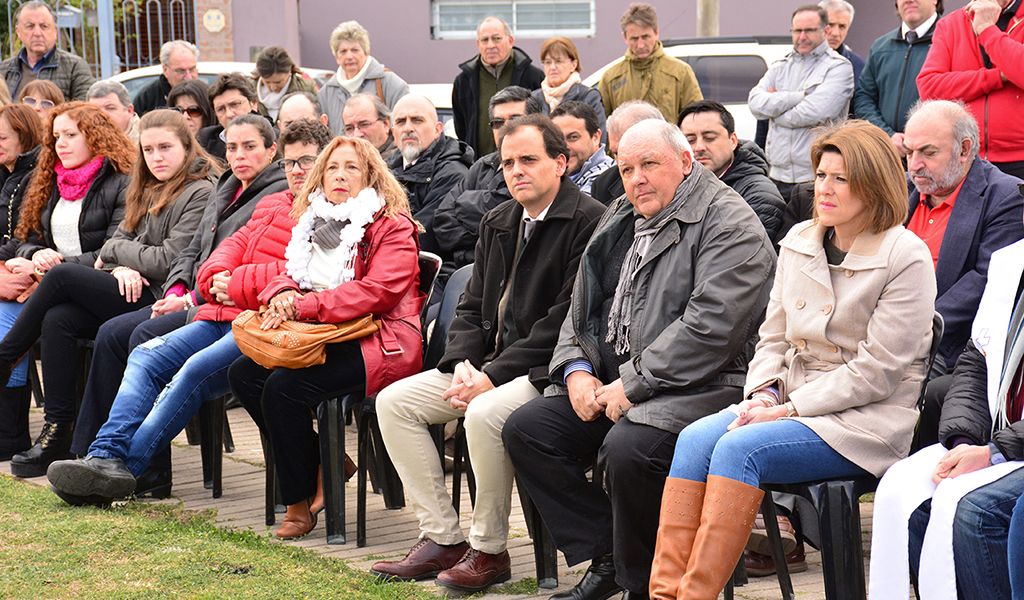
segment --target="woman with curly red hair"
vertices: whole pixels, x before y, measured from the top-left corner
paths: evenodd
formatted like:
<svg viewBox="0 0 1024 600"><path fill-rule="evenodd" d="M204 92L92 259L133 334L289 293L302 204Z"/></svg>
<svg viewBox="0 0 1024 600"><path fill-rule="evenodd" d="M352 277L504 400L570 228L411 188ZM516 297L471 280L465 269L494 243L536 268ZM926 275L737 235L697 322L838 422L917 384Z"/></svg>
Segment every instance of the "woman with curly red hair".
<svg viewBox="0 0 1024 600"><path fill-rule="evenodd" d="M135 152L130 142L101 109L85 103L72 101L54 108L48 118L35 171L25 192L15 233L16 257L5 263L13 272L43 275L58 265L94 266L104 243L115 234L125 212L124 194L135 159ZM74 417L76 377L67 364L68 358L77 354L74 335L92 333L81 329L88 321L78 312L47 315L47 320L39 319L44 330L73 331L70 343L43 343L43 373L46 384L46 423L34 447L12 459L12 471L21 476L35 476L43 473L18 467L26 456L33 458L66 456ZM6 351L0 354L0 383L7 383L13 364L30 348L33 341L17 349L4 344Z"/></svg>

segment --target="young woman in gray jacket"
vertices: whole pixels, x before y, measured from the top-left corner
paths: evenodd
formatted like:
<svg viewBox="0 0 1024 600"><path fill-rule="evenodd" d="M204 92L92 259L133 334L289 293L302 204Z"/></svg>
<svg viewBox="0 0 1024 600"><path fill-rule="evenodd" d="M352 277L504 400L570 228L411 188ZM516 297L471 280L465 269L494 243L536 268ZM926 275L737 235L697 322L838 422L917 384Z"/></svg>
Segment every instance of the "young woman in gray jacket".
<svg viewBox="0 0 1024 600"><path fill-rule="evenodd" d="M39 339L42 343L46 422L37 444L12 459L12 474L24 477L41 476L53 460L68 457L74 419L78 372L66 366L67 357L77 354L77 339L94 337L97 328L110 318L155 302L156 293L149 283L159 286L167 275L172 259L187 245L198 224L213 186L210 173L213 163L194 140L183 117L172 110L157 110L146 114L140 123L140 140L130 181L124 193L124 218L114 234L102 244L91 264L61 261L51 267L0 345L0 384L7 381L12 365Z"/></svg>

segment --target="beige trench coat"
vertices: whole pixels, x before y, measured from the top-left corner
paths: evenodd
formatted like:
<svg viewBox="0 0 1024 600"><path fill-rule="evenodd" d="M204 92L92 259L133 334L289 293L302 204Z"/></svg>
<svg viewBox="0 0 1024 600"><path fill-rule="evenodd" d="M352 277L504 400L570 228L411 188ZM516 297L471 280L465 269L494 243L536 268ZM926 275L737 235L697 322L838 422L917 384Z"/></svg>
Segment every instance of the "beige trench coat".
<svg viewBox="0 0 1024 600"><path fill-rule="evenodd" d="M937 287L930 254L925 244L901 225L877 234L862 234L856 239L844 261L836 266L828 266L823 246L824 227L808 221L795 226L781 243L777 272L759 342L748 371L745 395L772 383L778 383L784 400L792 401L801 421L846 459L879 477L895 461L907 456L918 415L916 403L926 368Z"/></svg>

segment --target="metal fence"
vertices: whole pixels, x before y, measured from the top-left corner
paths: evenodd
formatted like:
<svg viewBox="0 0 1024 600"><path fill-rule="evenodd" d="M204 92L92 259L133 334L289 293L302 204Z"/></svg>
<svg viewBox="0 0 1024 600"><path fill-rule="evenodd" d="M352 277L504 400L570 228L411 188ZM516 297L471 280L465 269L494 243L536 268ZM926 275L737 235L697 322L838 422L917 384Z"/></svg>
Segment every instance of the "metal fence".
<svg viewBox="0 0 1024 600"><path fill-rule="evenodd" d="M165 42L179 38L196 43L196 18L193 0L113 0L114 20L114 51L116 55L112 61L115 72L159 63L159 48ZM97 75L100 71L101 51L99 28L100 24L95 0L83 0L77 1L57 0L51 3L57 15L58 47L83 57ZM25 0L6 0L9 41L6 55L11 57L17 50L14 17L15 11Z"/></svg>

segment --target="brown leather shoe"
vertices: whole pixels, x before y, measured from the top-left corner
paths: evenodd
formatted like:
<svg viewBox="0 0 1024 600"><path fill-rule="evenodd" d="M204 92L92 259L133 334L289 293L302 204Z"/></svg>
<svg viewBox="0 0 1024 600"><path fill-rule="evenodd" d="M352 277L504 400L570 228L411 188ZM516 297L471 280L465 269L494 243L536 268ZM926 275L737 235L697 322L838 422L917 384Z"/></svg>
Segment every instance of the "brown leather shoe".
<svg viewBox="0 0 1024 600"><path fill-rule="evenodd" d="M295 504L289 505L284 516L282 526L275 533L277 538L287 540L300 538L310 533L317 523L317 514L310 512L310 500L308 499Z"/></svg>
<svg viewBox="0 0 1024 600"><path fill-rule="evenodd" d="M744 565L749 576L758 577L770 576L776 574L776 568L772 556L758 553L747 550L744 560ZM796 546L794 550L786 555L786 561L788 569L790 573L798 573L806 571L808 568L805 557L805 549L802 540Z"/></svg>
<svg viewBox="0 0 1024 600"><path fill-rule="evenodd" d="M445 546L436 543L428 538L424 537L416 543L401 561L381 561L374 564L371 568L371 572L382 578L401 581L415 581L436 577L439 573L456 565L470 548L467 542Z"/></svg>
<svg viewBox="0 0 1024 600"><path fill-rule="evenodd" d="M770 554L771 546L764 520L763 515L759 512L755 520L755 524L745 548L759 554ZM777 519L780 535L783 546L783 551L787 554L794 552L797 545L796 530L789 518L779 515Z"/></svg>
<svg viewBox="0 0 1024 600"><path fill-rule="evenodd" d="M473 593L481 591L494 584L505 582L511 578L510 559L508 552L504 550L497 554L490 554L471 548L455 566L438 574L436 582L439 586L462 592Z"/></svg>

